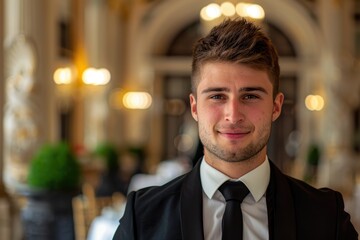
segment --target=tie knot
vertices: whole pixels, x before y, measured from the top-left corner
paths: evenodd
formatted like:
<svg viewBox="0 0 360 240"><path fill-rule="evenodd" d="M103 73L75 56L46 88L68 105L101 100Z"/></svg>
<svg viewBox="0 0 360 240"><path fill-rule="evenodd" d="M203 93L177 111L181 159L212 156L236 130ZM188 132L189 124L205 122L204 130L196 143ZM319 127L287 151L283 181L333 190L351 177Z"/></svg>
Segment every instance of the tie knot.
<svg viewBox="0 0 360 240"><path fill-rule="evenodd" d="M249 192L248 188L246 187L244 183L240 181L236 182L232 181L226 181L226 182L222 184L219 188L219 190L222 194L224 197L226 201L238 201L241 203L245 197L246 197Z"/></svg>

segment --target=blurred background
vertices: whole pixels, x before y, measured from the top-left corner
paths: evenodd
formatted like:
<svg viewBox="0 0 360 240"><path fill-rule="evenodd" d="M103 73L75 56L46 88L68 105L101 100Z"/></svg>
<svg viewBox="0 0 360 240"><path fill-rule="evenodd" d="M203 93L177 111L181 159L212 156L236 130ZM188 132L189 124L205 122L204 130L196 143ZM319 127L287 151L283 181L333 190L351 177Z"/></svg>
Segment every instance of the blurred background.
<svg viewBox="0 0 360 240"><path fill-rule="evenodd" d="M13 240L26 239L110 239L120 217L129 191L150 185L158 185L190 170L203 153L197 134L197 127L190 114L189 101L192 45L214 25L229 17L243 16L259 24L271 38L280 56L281 76L280 89L286 94L282 115L274 125L269 145L269 158L287 174L304 180L317 187L330 187L341 192L345 199L345 206L358 230L360 221L360 0L354 0L176 0L0 0L0 87L0 153L0 238ZM99 221L102 216L111 222ZM61 202L69 202L68 206L62 206Z"/></svg>

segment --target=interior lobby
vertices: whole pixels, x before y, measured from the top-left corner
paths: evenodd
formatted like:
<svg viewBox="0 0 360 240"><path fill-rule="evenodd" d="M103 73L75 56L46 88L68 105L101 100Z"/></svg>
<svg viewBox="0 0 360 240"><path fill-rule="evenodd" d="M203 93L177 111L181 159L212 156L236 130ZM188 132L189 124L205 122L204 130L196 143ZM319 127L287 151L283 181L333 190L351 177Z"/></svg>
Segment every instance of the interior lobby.
<svg viewBox="0 0 360 240"><path fill-rule="evenodd" d="M260 7L261 17L245 16L259 24L270 37L278 51L281 71L280 78L280 90L286 95L281 116L273 125L268 148L268 157L286 174L305 181L316 187L329 187L342 193L346 207L356 228L360 233L360 0L354 0L117 0L0 0L0 69L0 147L0 239L21 240L28 234L24 219L24 209L29 207L29 171L34 157L45 144L66 142L74 152L81 174L79 195L98 189L104 173L110 167L97 159L104 158L98 147L107 144L117 151L116 159L121 162L118 173L122 176L122 189L117 189L125 198L128 191L151 183L160 184L189 170L202 154L202 146L198 139L197 126L191 115L189 103L192 47L195 41L207 33L212 26L226 18L238 16L241 3ZM74 221L76 235L66 239L106 239L90 237L88 225L81 236ZM140 174L146 179L136 185L131 181ZM205 16L206 7L213 11L216 16ZM111 195L113 201L123 201L116 195ZM161 173L163 178L146 178ZM225 12L225 1L230 12Z"/></svg>

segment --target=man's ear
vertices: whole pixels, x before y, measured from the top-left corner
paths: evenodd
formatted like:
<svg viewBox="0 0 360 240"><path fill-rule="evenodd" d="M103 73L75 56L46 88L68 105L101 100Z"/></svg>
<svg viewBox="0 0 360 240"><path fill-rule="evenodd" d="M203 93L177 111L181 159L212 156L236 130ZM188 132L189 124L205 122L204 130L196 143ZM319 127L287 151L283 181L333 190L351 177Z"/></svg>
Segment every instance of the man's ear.
<svg viewBox="0 0 360 240"><path fill-rule="evenodd" d="M276 97L275 97L272 116L272 121L274 121L279 117L281 113L282 107L284 101L284 97L283 93L278 93Z"/></svg>
<svg viewBox="0 0 360 240"><path fill-rule="evenodd" d="M192 115L196 122L197 121L198 121L197 107L196 96L195 98L194 94L190 94L189 99L190 97L190 101L191 113Z"/></svg>

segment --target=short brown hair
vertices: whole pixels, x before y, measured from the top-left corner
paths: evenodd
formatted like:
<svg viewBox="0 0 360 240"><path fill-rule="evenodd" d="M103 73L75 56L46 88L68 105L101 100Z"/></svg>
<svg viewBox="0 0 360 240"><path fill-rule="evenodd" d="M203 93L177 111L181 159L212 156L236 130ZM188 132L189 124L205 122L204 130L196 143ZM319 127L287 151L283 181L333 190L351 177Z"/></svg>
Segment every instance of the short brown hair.
<svg viewBox="0 0 360 240"><path fill-rule="evenodd" d="M275 98L279 90L279 82L280 68L278 62L278 56L276 50L271 41L261 30L258 26L242 18L238 18L233 20L229 19L225 20L219 25L213 28L208 35L198 40L194 46L193 52L192 71L192 90L193 94L196 94L196 89L198 84L201 65L207 62L222 61L245 64L256 69L266 70L273 85L273 93Z"/></svg>

